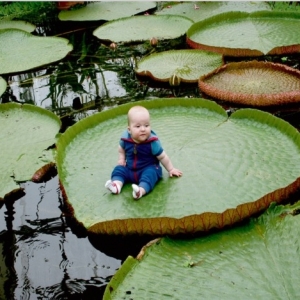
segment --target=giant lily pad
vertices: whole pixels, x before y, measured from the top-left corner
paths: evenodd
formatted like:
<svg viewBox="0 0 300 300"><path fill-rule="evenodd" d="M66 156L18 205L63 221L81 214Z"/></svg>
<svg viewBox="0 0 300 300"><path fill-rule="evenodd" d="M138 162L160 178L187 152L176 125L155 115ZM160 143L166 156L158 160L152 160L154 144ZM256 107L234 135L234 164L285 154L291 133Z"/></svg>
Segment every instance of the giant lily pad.
<svg viewBox="0 0 300 300"><path fill-rule="evenodd" d="M162 16L151 15L147 16L136 16L127 18L123 18L113 21L108 22L94 30L93 34L100 39L115 42L124 42L143 41L148 40L154 37L160 40L177 38L184 35L187 30L193 23L193 21L185 17L169 15L171 16Z"/></svg>
<svg viewBox="0 0 300 300"><path fill-rule="evenodd" d="M4 29L13 28L22 30L28 32L32 32L35 30L36 26L28 22L19 20L1 20L0 23L0 30Z"/></svg>
<svg viewBox="0 0 300 300"><path fill-rule="evenodd" d="M164 15L168 14L175 15L179 15L187 17L191 19L195 22L198 22L213 16L223 13L231 11L235 11L252 12L262 10L271 10L270 6L268 3L261 1L262 2L248 1L239 1L241 2L233 1L188 1L186 2L176 3L172 3L172 5L166 4L166 7L156 13L158 15Z"/></svg>
<svg viewBox="0 0 300 300"><path fill-rule="evenodd" d="M149 76L153 79L159 81L168 82L173 75L177 76L181 82L197 82L200 76L210 72L223 64L223 59L220 54L198 50L172 50L149 55L138 62L137 69L135 70L138 75L145 76Z"/></svg>
<svg viewBox="0 0 300 300"><path fill-rule="evenodd" d="M211 100L178 98L175 99L160 99L129 103L94 115L80 121L68 129L60 138L57 144L57 164L59 176L65 197L73 209L75 219L89 231L97 233L124 234L136 233L145 234L171 234L202 231L215 227L221 227L241 220L268 207L271 201L282 201L300 186L300 134L296 129L286 122L267 113L253 109L245 109L237 111L228 118L225 110ZM182 178L169 178L167 172L152 192L138 201L133 201L131 186L125 185L120 195L112 195L103 187L117 161L117 149L120 136L127 125L126 115L129 108L138 103L150 109L152 116L152 127L159 136L165 149L176 167L183 171Z"/></svg>
<svg viewBox="0 0 300 300"><path fill-rule="evenodd" d="M291 103L300 102L300 71L278 63L252 61L247 62L230 63L219 68L201 77L199 81L199 87L201 91L214 98L231 102L255 106L267 106Z"/></svg>
<svg viewBox="0 0 300 300"><path fill-rule="evenodd" d="M55 137L58 132L61 125L60 120L57 116L50 112L32 105L21 105L14 103L0 104L0 121L1 125L0 132L0 138L2 142L1 158L0 167L1 171L0 190L0 198L2 198L11 191L19 188L15 181L25 181L30 179L39 168L54 160L53 154L53 150L45 150L50 146L54 144L56 140Z"/></svg>
<svg viewBox="0 0 300 300"><path fill-rule="evenodd" d="M60 60L66 56L73 48L67 39L58 37L40 37L29 34L31 33L16 29L4 29L0 31L0 74L13 73L35 68L53 62Z"/></svg>
<svg viewBox="0 0 300 300"><path fill-rule="evenodd" d="M266 213L257 219L252 220L248 225L217 233L206 237L189 240L174 240L170 238L165 238L155 241L141 252L137 260L129 256L107 286L103 299L128 299L128 295L133 299L271 299L298 299L300 295L299 284L298 280L300 275L299 253L300 243L300 220L299 211L300 207L299 203L294 206L271 207Z"/></svg>
<svg viewBox="0 0 300 300"><path fill-rule="evenodd" d="M0 76L0 96L5 92L7 85L6 81Z"/></svg>
<svg viewBox="0 0 300 300"><path fill-rule="evenodd" d="M187 30L187 43L193 48L207 50L221 53L225 55L234 56L259 56L267 54L277 54L296 53L300 51L300 37L298 33L298 28L300 25L300 14L298 13L260 11L252 13L240 12L230 12L217 15L194 24Z"/></svg>
<svg viewBox="0 0 300 300"><path fill-rule="evenodd" d="M116 1L118 2L110 1L108 2L99 2L89 3L84 7L74 10L69 10L61 11L58 16L60 20L65 21L83 21L102 20L106 20L108 21L125 17L131 16L156 7L156 3L149 1L141 1L137 2L129 1L124 2Z"/></svg>

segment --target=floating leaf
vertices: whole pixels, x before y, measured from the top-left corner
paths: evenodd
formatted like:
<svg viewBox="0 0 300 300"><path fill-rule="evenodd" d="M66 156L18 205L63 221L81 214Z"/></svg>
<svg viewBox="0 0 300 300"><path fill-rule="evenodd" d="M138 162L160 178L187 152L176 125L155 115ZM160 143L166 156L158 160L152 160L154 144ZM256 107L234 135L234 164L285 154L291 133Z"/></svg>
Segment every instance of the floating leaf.
<svg viewBox="0 0 300 300"><path fill-rule="evenodd" d="M0 96L5 92L7 85L6 81L0 76Z"/></svg>
<svg viewBox="0 0 300 300"><path fill-rule="evenodd" d="M300 71L278 63L252 61L247 62L230 63L219 68L201 77L199 81L199 87L201 91L214 98L240 104L255 106L266 106L277 105L300 102Z"/></svg>
<svg viewBox="0 0 300 300"><path fill-rule="evenodd" d="M45 150L55 143L55 137L59 130L61 123L57 116L50 112L32 105L21 105L14 103L8 103L6 104L0 104L0 121L1 125L0 132L0 138L2 142L1 159L0 166L1 170L0 181L0 199L6 194L19 187L15 181L23 181L30 180L36 170L54 160L53 154L52 150Z"/></svg>
<svg viewBox="0 0 300 300"><path fill-rule="evenodd" d="M300 25L300 14L298 13L260 11L252 13L240 12L231 12L217 15L194 24L187 30L187 41L188 45L194 48L216 52L231 56L260 56L266 54L277 54L296 53L300 51L300 36L297 31Z"/></svg>
<svg viewBox="0 0 300 300"><path fill-rule="evenodd" d="M200 76L210 72L223 64L222 55L210 52L198 50L172 50L153 54L148 56L147 56L139 61L137 66L136 73L141 76L149 76L153 79L159 81L168 82L174 74L183 82L197 82Z"/></svg>
<svg viewBox="0 0 300 300"><path fill-rule="evenodd" d="M296 129L286 122L267 113L253 109L245 109L237 111L228 118L224 109L212 101L201 99L189 99L183 98L167 99L163 98L126 104L94 115L80 121L68 129L60 138L57 144L57 164L59 177L66 197L74 212L74 216L89 232L115 234L172 234L202 231L235 223L267 208L272 201L279 202L286 198L300 186L300 134ZM175 166L184 172L182 178L170 178L164 169L162 180L158 183L153 191L138 201L133 201L131 185L125 185L119 195L111 195L104 186L117 162L117 149L120 136L127 126L127 113L129 108L139 103L149 109L152 116L152 128L159 136L165 149Z"/></svg>
<svg viewBox="0 0 300 300"><path fill-rule="evenodd" d="M263 215L257 219L252 220L250 224L210 235L206 237L187 240L166 238L154 242L143 250L144 254L135 259L129 256L107 286L104 295L103 299L157 299L294 299L298 299L300 295L299 285L300 267L299 259L300 239L300 218L299 214L300 204L292 206L272 207Z"/></svg>
<svg viewBox="0 0 300 300"><path fill-rule="evenodd" d="M60 60L66 56L73 48L67 39L58 37L39 37L18 29L4 29L0 31L0 74L4 74L18 72L31 69Z"/></svg>
<svg viewBox="0 0 300 300"><path fill-rule="evenodd" d="M0 22L0 30L5 29L12 28L19 29L24 31L31 32L35 30L36 26L28 22L24 21L17 21L5 20L1 21Z"/></svg>
<svg viewBox="0 0 300 300"><path fill-rule="evenodd" d="M148 16L136 16L108 22L94 30L93 34L101 40L107 40L115 42L128 42L149 40L154 37L159 40L170 39L177 38L184 35L187 30L193 23L193 21L187 18L179 16L160 16L150 15Z"/></svg>
<svg viewBox="0 0 300 300"><path fill-rule="evenodd" d="M189 1L187 2L175 3L164 8L156 13L158 15L165 15L167 14L184 16L189 18L196 22L201 21L210 17L223 13L231 11L252 12L262 10L271 10L270 6L267 2L241 1L240 2L234 1L222 1L224 2L216 1L195 1Z"/></svg>
<svg viewBox="0 0 300 300"><path fill-rule="evenodd" d="M141 1L137 2L131 1L122 2L118 1L110 1L108 2L99 2L89 3L85 6L79 9L73 10L69 10L61 11L58 16L61 21L83 21L104 20L108 21L121 18L130 16L152 9L156 7L156 2Z"/></svg>

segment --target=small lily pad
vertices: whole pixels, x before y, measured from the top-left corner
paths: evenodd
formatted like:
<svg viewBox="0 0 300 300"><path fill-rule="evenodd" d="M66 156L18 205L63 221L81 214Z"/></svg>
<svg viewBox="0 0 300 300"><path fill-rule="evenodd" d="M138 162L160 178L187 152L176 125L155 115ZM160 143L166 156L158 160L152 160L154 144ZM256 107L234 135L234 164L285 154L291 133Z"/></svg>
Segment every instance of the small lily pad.
<svg viewBox="0 0 300 300"><path fill-rule="evenodd" d="M69 10L61 11L58 16L61 21L83 21L104 20L109 21L117 19L124 17L128 17L148 10L156 7L156 2L146 1L128 1L124 2L118 1L111 1L105 2L101 1L101 2L88 3L86 6L79 9L73 10Z"/></svg>
<svg viewBox="0 0 300 300"><path fill-rule="evenodd" d="M58 37L40 37L32 35L30 33L17 29L4 29L0 31L0 74L14 73L31 69L51 63L60 60L66 56L73 48L67 39Z"/></svg>
<svg viewBox="0 0 300 300"><path fill-rule="evenodd" d="M12 29L19 29L28 32L32 32L35 30L36 26L28 22L19 20L1 20L0 23L0 30L5 29L11 28Z"/></svg>
<svg viewBox="0 0 300 300"><path fill-rule="evenodd" d="M212 72L201 77L199 81L199 87L202 92L216 99L245 105L258 106L265 106L300 103L300 71L284 65L267 62L249 61L251 62L244 62L230 63L223 66Z"/></svg>
<svg viewBox="0 0 300 300"><path fill-rule="evenodd" d="M149 40L154 37L159 40L172 39L177 38L184 35L187 30L193 23L193 21L185 17L171 15L167 16L168 15L162 16L150 15L148 16L138 16L123 18L113 21L108 22L94 30L93 34L101 40L108 40L114 42L132 42Z"/></svg>
<svg viewBox="0 0 300 300"><path fill-rule="evenodd" d="M173 75L176 75L180 81L190 83L199 81L199 77L210 72L223 64L223 59L221 54L198 50L172 50L149 55L138 62L137 69L135 70L138 75L151 77L152 79L164 82L168 82Z"/></svg>
<svg viewBox="0 0 300 300"><path fill-rule="evenodd" d="M0 96L4 93L7 87L7 83L0 75Z"/></svg>

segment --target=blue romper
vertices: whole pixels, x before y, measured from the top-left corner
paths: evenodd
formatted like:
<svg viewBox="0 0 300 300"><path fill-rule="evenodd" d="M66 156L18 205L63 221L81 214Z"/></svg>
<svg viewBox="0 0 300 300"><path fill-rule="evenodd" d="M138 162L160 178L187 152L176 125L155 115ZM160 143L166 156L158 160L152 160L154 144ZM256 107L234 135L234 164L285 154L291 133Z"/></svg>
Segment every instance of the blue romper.
<svg viewBox="0 0 300 300"><path fill-rule="evenodd" d="M119 144L125 151L126 166L119 165L115 167L112 173L111 178L113 180L117 180L127 184L129 182L137 184L145 189L146 193L149 193L154 187L158 180L162 178L162 168L156 156L160 155L163 151L161 144L155 132L151 130L150 136L145 142L136 144L131 137L131 136L127 130L122 134Z"/></svg>

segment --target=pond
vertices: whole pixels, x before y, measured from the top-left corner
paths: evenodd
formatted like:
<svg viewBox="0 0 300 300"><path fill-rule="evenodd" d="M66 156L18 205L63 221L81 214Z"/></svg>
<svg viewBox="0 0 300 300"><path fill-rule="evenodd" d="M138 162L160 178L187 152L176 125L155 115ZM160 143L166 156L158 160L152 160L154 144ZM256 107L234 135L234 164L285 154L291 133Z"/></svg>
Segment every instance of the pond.
<svg viewBox="0 0 300 300"><path fill-rule="evenodd" d="M2 206L0 210L1 241L2 253L0 295L0 299L101 299L106 285L128 255L136 256L141 248L154 237L140 237L88 236L85 231L77 226L69 216L65 214L63 201L56 173L44 183L25 182L21 184L26 194ZM139 82L135 76L134 69L137 60L154 51L186 48L185 39L179 39L159 43L155 50L149 42L113 48L108 44L103 44L91 33L102 22L64 22L54 19L49 27L38 27L34 34L65 37L71 41L74 46L74 51L60 62L27 72L3 76L10 85L1 98L2 103L13 101L21 103L30 103L52 111L60 116L63 123L62 131L82 118L130 101L146 100L156 97L200 97L197 85L190 85L173 90L167 87L148 87L146 83ZM276 115L284 118L299 129L299 108L294 108L284 112L275 110ZM299 68L299 55L289 56L286 63ZM276 56L272 60L282 60ZM236 108L227 106L228 110Z"/></svg>

